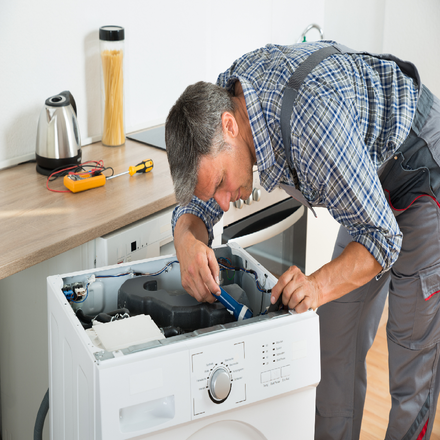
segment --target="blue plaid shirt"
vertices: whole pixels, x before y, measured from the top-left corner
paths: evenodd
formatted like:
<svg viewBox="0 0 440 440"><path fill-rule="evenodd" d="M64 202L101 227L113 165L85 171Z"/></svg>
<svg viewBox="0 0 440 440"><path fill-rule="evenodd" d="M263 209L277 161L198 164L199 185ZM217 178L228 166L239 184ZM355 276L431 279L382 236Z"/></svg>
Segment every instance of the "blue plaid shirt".
<svg viewBox="0 0 440 440"><path fill-rule="evenodd" d="M409 134L416 107L418 94L417 86L412 79L404 75L395 63L366 55L337 54L325 59L307 77L299 90L291 117L291 159L298 176L299 189L312 206L324 206L339 223L345 226L355 241L365 246L381 265L384 271L389 269L397 258L401 248L402 236L395 218L388 204L378 177L378 169L400 146ZM252 132L261 186L270 192L281 183L295 185L286 160L280 125L281 104L285 85L299 64L317 49L334 42L321 41L290 46L268 45L243 56L218 78L217 84L230 90L238 79L243 89ZM177 207L173 214L173 228L179 216L185 213L195 214L205 222L211 242L213 237L212 227L224 214L214 199L204 202L194 197L190 205Z"/></svg>

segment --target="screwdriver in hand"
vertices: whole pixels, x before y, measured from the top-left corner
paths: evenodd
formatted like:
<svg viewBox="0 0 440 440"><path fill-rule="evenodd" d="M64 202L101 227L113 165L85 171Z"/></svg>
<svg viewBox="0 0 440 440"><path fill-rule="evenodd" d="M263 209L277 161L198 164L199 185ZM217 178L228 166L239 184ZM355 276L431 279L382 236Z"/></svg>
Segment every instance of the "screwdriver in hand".
<svg viewBox="0 0 440 440"><path fill-rule="evenodd" d="M109 180L126 174L130 174L130 176L132 176L136 173L146 173L152 170L153 168L153 162L150 158L149 160L145 160L135 166L130 166L128 171L123 172L116 175L110 176L105 179Z"/></svg>

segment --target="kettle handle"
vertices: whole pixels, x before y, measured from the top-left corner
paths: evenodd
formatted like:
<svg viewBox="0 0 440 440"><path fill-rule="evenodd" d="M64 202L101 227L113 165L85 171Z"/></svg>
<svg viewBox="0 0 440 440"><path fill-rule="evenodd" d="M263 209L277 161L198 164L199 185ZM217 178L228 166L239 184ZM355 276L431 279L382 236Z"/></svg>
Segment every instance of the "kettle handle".
<svg viewBox="0 0 440 440"><path fill-rule="evenodd" d="M77 114L77 109L75 100L73 96L70 92L71 91L64 91L58 94L64 96L70 101L70 102L74 110L76 116Z"/></svg>

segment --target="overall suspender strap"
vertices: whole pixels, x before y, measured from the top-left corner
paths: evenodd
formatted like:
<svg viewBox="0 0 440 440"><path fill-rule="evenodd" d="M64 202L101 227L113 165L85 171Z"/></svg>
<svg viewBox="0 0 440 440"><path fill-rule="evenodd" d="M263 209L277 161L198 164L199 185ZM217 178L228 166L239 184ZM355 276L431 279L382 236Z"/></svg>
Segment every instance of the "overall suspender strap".
<svg viewBox="0 0 440 440"><path fill-rule="evenodd" d="M284 91L282 102L281 115L280 119L283 142L286 154L287 161L294 178L295 184L297 187L297 177L296 172L291 162L290 149L291 145L290 141L291 133L290 121L293 107L298 91L307 75L322 61L329 56L336 54L363 54L394 62L404 74L414 79L418 86L420 97L421 93L421 81L417 69L413 63L403 61L393 55L387 54L374 54L367 52L354 50L342 45L338 44L334 46L329 46L319 49L311 54L308 58L301 63L292 75L289 80Z"/></svg>
<svg viewBox="0 0 440 440"><path fill-rule="evenodd" d="M421 88L421 81L417 70L413 63L403 61L392 55L386 54L371 54L368 52L359 52L338 44L335 46L328 46L317 50L301 63L292 75L289 80L284 91L282 102L280 120L282 136L287 162L295 183L295 187L285 184L280 184L280 187L285 190L288 194L310 209L316 217L316 214L313 208L304 196L299 190L299 185L296 171L291 160L291 127L290 122L294 103L297 97L298 91L308 74L322 61L329 56L336 54L360 54L367 55L394 62L404 74L412 78L418 84L420 107L426 101L424 105L429 107L432 103L433 98L429 96L429 91L422 97ZM420 121L416 118L413 124L413 130L420 130L425 120Z"/></svg>
<svg viewBox="0 0 440 440"><path fill-rule="evenodd" d="M334 46L327 46L327 47L319 49L311 54L308 58L301 63L292 75L289 80L284 91L282 102L281 115L280 119L283 142L289 167L293 175L296 187L297 185L297 175L292 163L291 162L291 130L290 121L292 113L293 105L298 93L298 91L304 80L313 69L322 61L329 56L335 54L343 52Z"/></svg>

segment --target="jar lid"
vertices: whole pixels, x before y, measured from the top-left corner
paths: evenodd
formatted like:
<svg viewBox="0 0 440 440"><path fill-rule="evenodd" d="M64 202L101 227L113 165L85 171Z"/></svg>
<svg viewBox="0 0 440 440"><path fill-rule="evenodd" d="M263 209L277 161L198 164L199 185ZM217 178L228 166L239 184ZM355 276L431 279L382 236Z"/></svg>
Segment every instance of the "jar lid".
<svg viewBox="0 0 440 440"><path fill-rule="evenodd" d="M100 27L99 32L99 38L100 40L111 41L120 41L125 39L125 32L123 27L118 26L114 26L108 25L110 26L106 26Z"/></svg>

